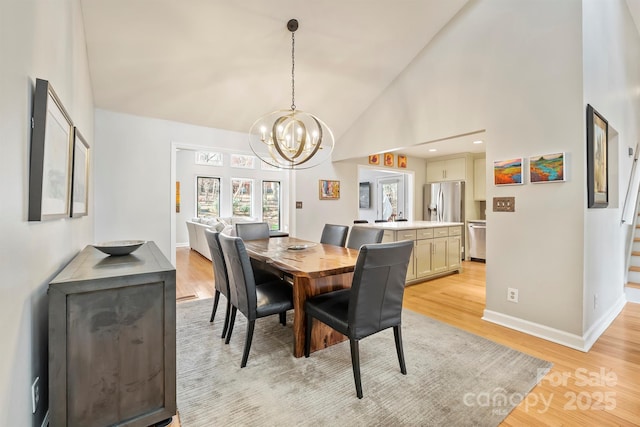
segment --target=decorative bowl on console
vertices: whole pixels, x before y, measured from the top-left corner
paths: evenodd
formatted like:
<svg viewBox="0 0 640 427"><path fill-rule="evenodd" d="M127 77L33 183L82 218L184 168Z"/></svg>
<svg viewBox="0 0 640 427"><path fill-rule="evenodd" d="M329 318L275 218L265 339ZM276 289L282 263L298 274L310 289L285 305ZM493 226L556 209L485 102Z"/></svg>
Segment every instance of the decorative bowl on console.
<svg viewBox="0 0 640 427"><path fill-rule="evenodd" d="M122 240L120 241L111 241L94 244L92 246L104 253L113 256L121 256L130 254L136 250L147 241L141 240Z"/></svg>

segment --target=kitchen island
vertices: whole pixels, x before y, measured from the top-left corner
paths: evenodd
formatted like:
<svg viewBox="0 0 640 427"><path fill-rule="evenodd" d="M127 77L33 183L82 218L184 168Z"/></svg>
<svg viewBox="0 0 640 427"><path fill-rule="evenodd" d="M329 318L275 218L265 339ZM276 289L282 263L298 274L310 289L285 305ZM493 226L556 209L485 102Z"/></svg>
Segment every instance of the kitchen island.
<svg viewBox="0 0 640 427"><path fill-rule="evenodd" d="M408 221L390 222L367 224L356 224L359 226L384 229L383 242L410 240L414 241L414 248L407 272L406 284L413 284L448 274L461 272L462 264L461 265L463 241L463 222Z"/></svg>

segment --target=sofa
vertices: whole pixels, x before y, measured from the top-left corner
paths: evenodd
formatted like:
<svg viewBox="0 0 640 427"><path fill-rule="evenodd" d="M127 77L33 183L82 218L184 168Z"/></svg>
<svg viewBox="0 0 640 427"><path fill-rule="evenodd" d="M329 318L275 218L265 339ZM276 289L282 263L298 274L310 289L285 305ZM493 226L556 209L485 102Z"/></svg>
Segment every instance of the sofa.
<svg viewBox="0 0 640 427"><path fill-rule="evenodd" d="M207 241L204 233L205 229L211 228L222 233L230 235L235 235L235 224L242 222L257 222L257 219L249 217L223 217L219 218L194 218L186 221L190 248L211 260L211 256Z"/></svg>

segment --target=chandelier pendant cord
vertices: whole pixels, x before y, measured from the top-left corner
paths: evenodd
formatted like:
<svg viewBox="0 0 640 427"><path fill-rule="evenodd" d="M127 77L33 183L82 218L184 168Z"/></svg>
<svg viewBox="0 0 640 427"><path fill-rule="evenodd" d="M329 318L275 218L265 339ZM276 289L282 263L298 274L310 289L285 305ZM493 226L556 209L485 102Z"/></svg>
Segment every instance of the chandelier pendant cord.
<svg viewBox="0 0 640 427"><path fill-rule="evenodd" d="M291 73L292 83L292 98L291 111L295 111L296 107L295 102L295 32L291 31L292 43L292 69Z"/></svg>

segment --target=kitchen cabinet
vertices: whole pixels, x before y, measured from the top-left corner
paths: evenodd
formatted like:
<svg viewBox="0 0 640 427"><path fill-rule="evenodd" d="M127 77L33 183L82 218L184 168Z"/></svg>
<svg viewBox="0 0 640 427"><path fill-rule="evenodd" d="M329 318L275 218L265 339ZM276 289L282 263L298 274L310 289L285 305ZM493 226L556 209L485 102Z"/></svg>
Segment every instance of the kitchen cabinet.
<svg viewBox="0 0 640 427"><path fill-rule="evenodd" d="M423 228L392 230L384 230L383 242L414 240L414 246L407 272L407 284L411 284L421 282L427 279L458 271L462 268L461 259L461 237L462 225L438 226L428 222L423 222L430 225ZM385 227L385 225L371 225L371 227ZM416 226L409 223L409 227Z"/></svg>
<svg viewBox="0 0 640 427"><path fill-rule="evenodd" d="M474 160L474 200L479 201L486 201L486 158L479 158Z"/></svg>
<svg viewBox="0 0 640 427"><path fill-rule="evenodd" d="M462 158L456 158L434 161L427 161L427 182L453 181L466 179L466 160L463 156Z"/></svg>
<svg viewBox="0 0 640 427"><path fill-rule="evenodd" d="M153 242L147 242L132 254L121 256L108 256L91 246L85 247L51 282L48 289L49 333L49 395L50 425L55 426L88 426L109 425L148 426L171 418L176 412L176 362L175 269Z"/></svg>

